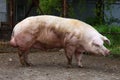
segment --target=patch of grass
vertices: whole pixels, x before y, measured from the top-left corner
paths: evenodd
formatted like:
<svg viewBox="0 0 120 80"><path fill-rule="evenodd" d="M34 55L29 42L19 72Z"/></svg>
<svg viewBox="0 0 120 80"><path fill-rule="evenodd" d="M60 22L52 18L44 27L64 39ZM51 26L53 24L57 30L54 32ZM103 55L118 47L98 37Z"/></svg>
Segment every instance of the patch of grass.
<svg viewBox="0 0 120 80"><path fill-rule="evenodd" d="M93 27L96 28L99 32L103 33L107 32L108 33L120 33L120 26L114 26L102 25L98 25Z"/></svg>

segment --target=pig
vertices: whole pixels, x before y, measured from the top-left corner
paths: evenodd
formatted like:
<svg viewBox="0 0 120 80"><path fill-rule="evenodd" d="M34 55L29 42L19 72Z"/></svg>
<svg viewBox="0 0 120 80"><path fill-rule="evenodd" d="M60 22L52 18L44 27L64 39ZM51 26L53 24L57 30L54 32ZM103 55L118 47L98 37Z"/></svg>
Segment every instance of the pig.
<svg viewBox="0 0 120 80"><path fill-rule="evenodd" d="M106 37L102 35L95 29L90 25L86 23L76 19L66 18L59 17L50 15L42 15L38 16L35 16L29 17L16 24L12 32L10 43L11 46L18 48L18 54L20 59L20 63L24 66L30 66L30 64L28 61L28 52L30 49L31 48L36 48L42 50L52 49L55 48L64 49L67 60L68 67L70 67L72 64L72 58L74 54L76 59L78 67L83 67L82 62L82 58L83 52L88 52L100 55L104 55L105 56L109 54L110 54L110 50L109 50L104 46L104 42L108 44L110 44L110 40Z"/></svg>

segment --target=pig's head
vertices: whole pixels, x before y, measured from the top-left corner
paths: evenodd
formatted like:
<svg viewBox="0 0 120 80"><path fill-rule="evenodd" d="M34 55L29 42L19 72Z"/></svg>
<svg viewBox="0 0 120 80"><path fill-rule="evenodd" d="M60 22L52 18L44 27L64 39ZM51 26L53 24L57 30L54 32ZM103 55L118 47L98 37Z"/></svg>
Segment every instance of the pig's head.
<svg viewBox="0 0 120 80"><path fill-rule="evenodd" d="M110 45L110 40L105 37L106 36L104 36L97 38L93 38L93 39L89 44L87 48L87 51L90 52L97 54L101 54L105 56L109 54L111 52L104 46L104 42Z"/></svg>

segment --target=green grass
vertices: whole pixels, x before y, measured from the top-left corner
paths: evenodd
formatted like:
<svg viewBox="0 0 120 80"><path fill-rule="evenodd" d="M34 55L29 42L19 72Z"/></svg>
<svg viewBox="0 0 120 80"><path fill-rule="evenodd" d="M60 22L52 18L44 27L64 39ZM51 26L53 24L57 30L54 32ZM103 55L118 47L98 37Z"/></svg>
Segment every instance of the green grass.
<svg viewBox="0 0 120 80"><path fill-rule="evenodd" d="M111 45L109 46L107 45L105 46L111 50L111 55L118 57L119 56L120 58L120 26L113 26L103 25L100 25L93 27L96 28L99 32L105 36L110 39L111 43Z"/></svg>

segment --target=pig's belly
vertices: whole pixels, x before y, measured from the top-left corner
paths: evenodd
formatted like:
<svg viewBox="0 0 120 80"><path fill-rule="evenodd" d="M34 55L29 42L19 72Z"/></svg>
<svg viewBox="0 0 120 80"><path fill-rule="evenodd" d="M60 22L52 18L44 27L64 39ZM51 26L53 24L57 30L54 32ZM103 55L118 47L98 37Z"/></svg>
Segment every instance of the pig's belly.
<svg viewBox="0 0 120 80"><path fill-rule="evenodd" d="M42 50L50 49L57 48L62 48L62 44L58 43L49 44L47 43L42 43L37 41L33 46L33 48L36 48Z"/></svg>

